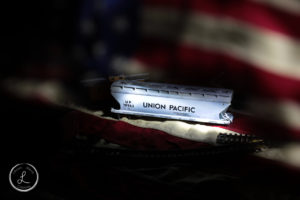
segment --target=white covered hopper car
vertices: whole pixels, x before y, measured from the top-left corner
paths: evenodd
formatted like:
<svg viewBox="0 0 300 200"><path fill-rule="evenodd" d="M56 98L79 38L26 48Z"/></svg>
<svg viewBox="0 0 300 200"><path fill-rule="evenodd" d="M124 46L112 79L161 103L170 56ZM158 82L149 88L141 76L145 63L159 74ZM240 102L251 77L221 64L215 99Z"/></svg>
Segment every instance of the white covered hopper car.
<svg viewBox="0 0 300 200"><path fill-rule="evenodd" d="M185 120L199 122L221 124L230 124L234 117L229 113L226 112L231 103L233 91L228 89L206 88L200 87L169 84L155 83L130 80L117 80L111 86L111 93L120 105L120 109L116 109L112 108L111 111L114 113L143 116L155 117L180 120Z"/></svg>

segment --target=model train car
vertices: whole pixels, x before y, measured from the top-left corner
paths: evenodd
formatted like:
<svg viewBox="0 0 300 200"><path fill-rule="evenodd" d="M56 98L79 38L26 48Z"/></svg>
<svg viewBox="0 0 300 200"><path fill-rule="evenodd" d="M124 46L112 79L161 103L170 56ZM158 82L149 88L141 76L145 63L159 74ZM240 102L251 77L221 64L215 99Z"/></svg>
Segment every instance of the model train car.
<svg viewBox="0 0 300 200"><path fill-rule="evenodd" d="M230 124L234 117L229 113L226 112L231 103L233 91L228 89L206 88L201 87L156 83L128 80L119 80L112 83L111 88L111 93L120 105L120 109L116 109L112 108L111 111L114 113L143 116L155 117L182 120L220 124Z"/></svg>

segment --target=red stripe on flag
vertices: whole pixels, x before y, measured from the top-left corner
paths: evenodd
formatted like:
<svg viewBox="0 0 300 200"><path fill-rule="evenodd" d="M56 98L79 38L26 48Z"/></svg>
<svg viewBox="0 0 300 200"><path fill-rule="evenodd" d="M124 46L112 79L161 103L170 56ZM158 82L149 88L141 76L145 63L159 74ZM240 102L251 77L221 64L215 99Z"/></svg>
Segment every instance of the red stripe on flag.
<svg viewBox="0 0 300 200"><path fill-rule="evenodd" d="M134 58L135 58L143 63L147 63L147 65L158 68L168 68L171 66L172 60L172 56L176 50L176 46L171 42L163 41L165 40L153 39L147 38L142 41L139 49L134 56Z"/></svg>
<svg viewBox="0 0 300 200"><path fill-rule="evenodd" d="M255 66L228 55L226 55L215 52L206 51L199 48L194 48L183 45L179 48L177 56L178 65L182 67L178 70L181 75L185 72L191 74L197 73L197 76L207 82L221 73L222 76L220 81L233 88L244 90L244 92L258 94L259 96L278 99L285 99L300 102L300 80L297 80L271 73L261 69L261 67Z"/></svg>

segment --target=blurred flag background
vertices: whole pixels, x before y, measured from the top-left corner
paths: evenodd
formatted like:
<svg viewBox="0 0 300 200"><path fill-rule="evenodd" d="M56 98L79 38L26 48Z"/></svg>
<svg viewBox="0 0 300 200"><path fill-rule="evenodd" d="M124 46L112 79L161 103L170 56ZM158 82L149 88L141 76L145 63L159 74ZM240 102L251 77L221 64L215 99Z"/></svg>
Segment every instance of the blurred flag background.
<svg viewBox="0 0 300 200"><path fill-rule="evenodd" d="M219 128L244 134L253 134L279 140L300 142L300 0L117 0L44 0L42 1L24 1L17 4L13 1L6 1L2 7L10 12L4 19L3 30L5 34L3 64L1 68L1 88L7 89L17 95L28 98L37 97L41 100L64 104L80 99L91 89L98 94L109 93L109 87L81 88L81 80L104 80L113 75L132 75L148 72L152 81L159 82L234 89L234 96L230 110L235 118L230 126L216 126ZM80 113L76 113L69 118L77 120L75 125L67 120L67 127L78 130L88 135L99 134L107 140L134 149L182 149L201 146L201 144L176 137L184 130L171 124L167 127L157 126L156 130L154 124L139 124L132 121L117 121L110 118L97 118ZM299 156L299 143L298 150L293 159ZM248 168L243 165L243 169L247 172Z"/></svg>
<svg viewBox="0 0 300 200"><path fill-rule="evenodd" d="M57 0L40 2L22 2L19 6L6 2L5 8L15 11L8 16L4 31L7 35L2 78L16 77L67 84L74 89L83 80L122 74L128 75L148 72L152 81L202 86L229 88L234 90L234 98L231 110L238 115L247 116L240 122L241 117L236 117L235 124L245 132L261 132L270 136L279 135L294 140L300 140L300 29L299 25L300 15L300 2L296 0L230 0L226 1L216 0L126 0L88 0L82 1ZM255 118L259 125L251 123L250 117ZM7 82L10 87L15 85ZM40 89L40 91L51 91Z"/></svg>

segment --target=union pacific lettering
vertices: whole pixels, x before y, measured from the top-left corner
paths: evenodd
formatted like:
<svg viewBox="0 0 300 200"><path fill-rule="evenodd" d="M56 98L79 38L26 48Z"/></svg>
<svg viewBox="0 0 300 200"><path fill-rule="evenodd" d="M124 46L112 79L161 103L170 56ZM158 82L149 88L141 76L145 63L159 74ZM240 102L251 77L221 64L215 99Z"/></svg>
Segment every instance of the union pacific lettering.
<svg viewBox="0 0 300 200"><path fill-rule="evenodd" d="M188 112L195 113L195 107L183 106L169 105L168 108L169 110L174 111ZM166 109L167 106L164 104L155 103L151 103L143 102L143 107L146 108L164 109Z"/></svg>
<svg viewBox="0 0 300 200"><path fill-rule="evenodd" d="M166 105L165 104L153 103L147 103L143 102L143 107L146 108L151 108L162 109L166 109Z"/></svg>

